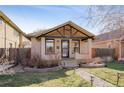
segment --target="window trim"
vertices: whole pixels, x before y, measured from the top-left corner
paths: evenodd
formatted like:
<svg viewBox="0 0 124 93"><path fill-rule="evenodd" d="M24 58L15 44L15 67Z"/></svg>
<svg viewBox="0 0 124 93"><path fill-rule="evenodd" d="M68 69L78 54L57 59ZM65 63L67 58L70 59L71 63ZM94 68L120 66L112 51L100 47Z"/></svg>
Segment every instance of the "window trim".
<svg viewBox="0 0 124 93"><path fill-rule="evenodd" d="M45 40L45 53L46 55L51 54L55 54L55 39L51 39L47 38ZM53 40L53 50L54 48L53 52L49 53L48 51L47 53L47 47L46 46L47 42L46 41L48 40Z"/></svg>

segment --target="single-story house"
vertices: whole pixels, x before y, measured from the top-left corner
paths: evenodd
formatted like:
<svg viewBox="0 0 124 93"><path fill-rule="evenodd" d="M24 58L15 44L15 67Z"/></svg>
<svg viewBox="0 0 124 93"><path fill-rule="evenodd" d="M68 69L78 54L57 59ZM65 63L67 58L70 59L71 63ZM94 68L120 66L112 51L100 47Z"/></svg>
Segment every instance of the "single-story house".
<svg viewBox="0 0 124 93"><path fill-rule="evenodd" d="M119 31L121 30L114 30L116 31L112 31L97 35L94 41L93 40L93 44L92 47L95 48L114 48L116 51L116 55L119 61L120 60L124 60L124 30Z"/></svg>
<svg viewBox="0 0 124 93"><path fill-rule="evenodd" d="M44 30L37 32L32 33L28 35L31 39L32 46L31 47L31 52L32 56L39 56L43 59L47 59L56 58L56 56L59 56L60 59L65 58L85 59L89 59L91 58L91 54L92 40L93 40L95 35L89 32L81 27L70 21L64 23L53 28Z"/></svg>

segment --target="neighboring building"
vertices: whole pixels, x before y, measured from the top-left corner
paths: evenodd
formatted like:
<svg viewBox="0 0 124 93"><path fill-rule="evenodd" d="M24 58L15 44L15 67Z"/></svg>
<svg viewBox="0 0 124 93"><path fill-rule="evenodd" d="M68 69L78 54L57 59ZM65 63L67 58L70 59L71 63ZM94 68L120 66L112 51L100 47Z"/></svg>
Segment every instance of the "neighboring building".
<svg viewBox="0 0 124 93"><path fill-rule="evenodd" d="M124 30L119 31L121 30L117 30L115 31L107 32L103 34L97 35L95 40L93 42L93 46L91 47L96 48L114 48L116 50L116 54L119 60L122 59L124 59Z"/></svg>
<svg viewBox="0 0 124 93"><path fill-rule="evenodd" d="M29 36L31 39L32 46L31 49L32 56L36 56L38 55L43 59L51 59L51 57L54 58L56 57L56 54L59 55L59 58L67 58L84 59L89 59L91 58L91 54L92 40L94 37L95 36L91 33L80 27L74 23L70 21L67 22L53 28L42 31L36 32L29 34Z"/></svg>
<svg viewBox="0 0 124 93"><path fill-rule="evenodd" d="M23 32L22 31L19 27L10 20L4 13L0 11L0 48L19 48L32 47L30 46L30 42L29 38L27 38L26 34Z"/></svg>

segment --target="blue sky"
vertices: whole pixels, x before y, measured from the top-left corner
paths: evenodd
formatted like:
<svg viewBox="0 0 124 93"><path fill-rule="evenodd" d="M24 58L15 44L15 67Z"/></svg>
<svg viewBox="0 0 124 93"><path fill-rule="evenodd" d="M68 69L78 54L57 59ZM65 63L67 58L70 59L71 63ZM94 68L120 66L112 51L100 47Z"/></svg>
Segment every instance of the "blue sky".
<svg viewBox="0 0 124 93"><path fill-rule="evenodd" d="M40 29L45 29L53 27L63 23L70 20L81 26L86 29L95 34L98 34L98 29L91 27L87 25L87 18L86 20L87 14L87 7L89 6L66 6L52 5L54 6L49 5L33 6L28 5L26 6L0 6L0 10L2 11L15 23L26 33L30 33L36 31Z"/></svg>

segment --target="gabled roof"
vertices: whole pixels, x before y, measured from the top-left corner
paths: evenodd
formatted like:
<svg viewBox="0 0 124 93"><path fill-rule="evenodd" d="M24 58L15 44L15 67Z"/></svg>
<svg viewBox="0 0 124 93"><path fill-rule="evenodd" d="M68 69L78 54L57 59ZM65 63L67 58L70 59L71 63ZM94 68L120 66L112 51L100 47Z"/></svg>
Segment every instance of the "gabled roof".
<svg viewBox="0 0 124 93"><path fill-rule="evenodd" d="M10 25L20 33L21 33L26 37L27 37L25 33L13 22L1 11L0 12L0 19L4 20L6 22Z"/></svg>
<svg viewBox="0 0 124 93"><path fill-rule="evenodd" d="M94 42L98 42L103 41L115 39L119 39L124 36L124 30L119 31L121 30L114 30L116 31L112 31L101 34L96 36L96 40L95 38Z"/></svg>
<svg viewBox="0 0 124 93"><path fill-rule="evenodd" d="M66 22L53 28L49 29L47 29L36 32L28 34L29 37L38 37L43 35L44 34L54 31L54 30L64 26L67 25L71 25L71 26L76 28L77 29L81 31L84 31L82 32L86 34L90 37L94 37L95 35L89 32L81 27L77 25L71 21L67 21L69 22Z"/></svg>

